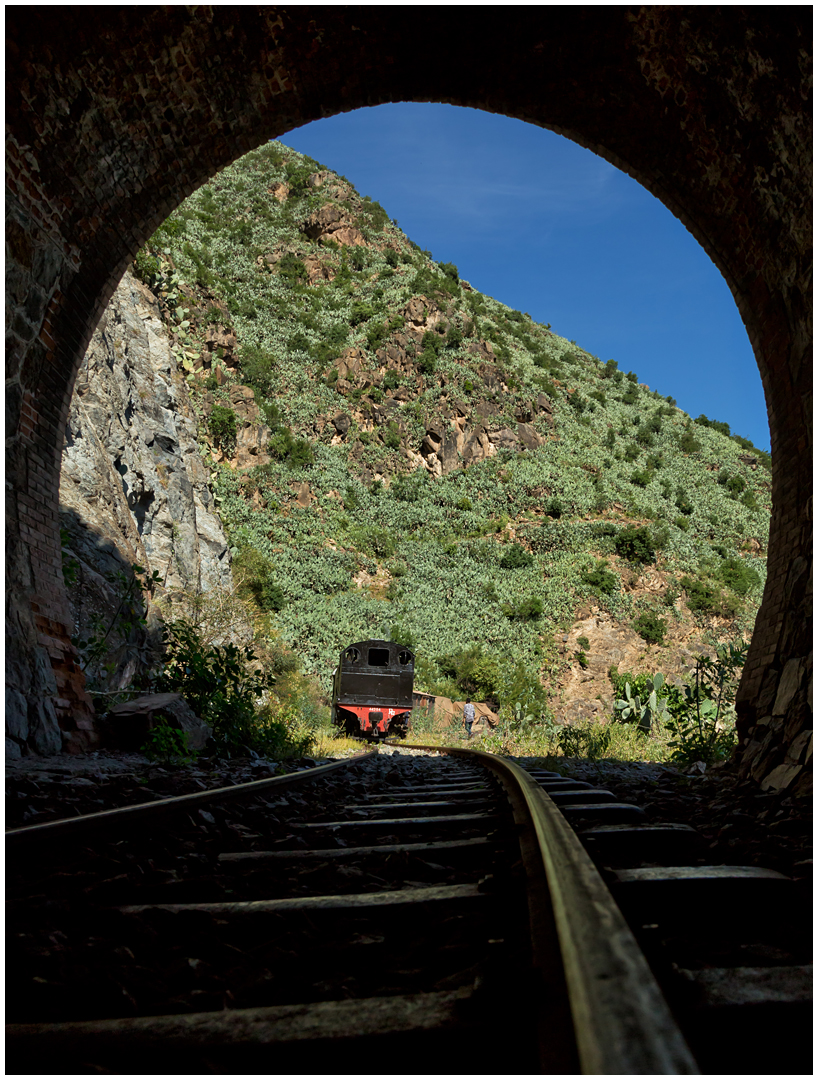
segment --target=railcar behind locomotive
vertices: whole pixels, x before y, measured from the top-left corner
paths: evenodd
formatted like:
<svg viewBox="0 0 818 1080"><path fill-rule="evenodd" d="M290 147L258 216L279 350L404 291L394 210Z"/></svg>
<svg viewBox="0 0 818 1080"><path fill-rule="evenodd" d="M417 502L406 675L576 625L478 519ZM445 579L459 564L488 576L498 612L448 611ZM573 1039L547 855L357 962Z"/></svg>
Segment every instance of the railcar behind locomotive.
<svg viewBox="0 0 818 1080"><path fill-rule="evenodd" d="M368 640L348 645L342 652L333 679L332 718L347 734L374 739L406 735L413 703L414 654L408 648L395 642L380 640Z"/></svg>

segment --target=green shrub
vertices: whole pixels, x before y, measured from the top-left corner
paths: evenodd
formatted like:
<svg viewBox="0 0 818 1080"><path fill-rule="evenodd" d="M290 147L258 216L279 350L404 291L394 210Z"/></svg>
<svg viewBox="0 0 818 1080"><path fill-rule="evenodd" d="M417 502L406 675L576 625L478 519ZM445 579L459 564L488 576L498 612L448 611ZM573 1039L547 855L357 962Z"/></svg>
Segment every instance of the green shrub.
<svg viewBox="0 0 818 1080"><path fill-rule="evenodd" d="M701 414L694 422L699 425L710 428L717 431L726 436L730 437L730 427L728 423L708 419L705 414Z"/></svg>
<svg viewBox="0 0 818 1080"><path fill-rule="evenodd" d="M648 564L655 561L655 551L649 530L645 527L636 528L632 527L621 530L615 541L615 548L618 555L634 563Z"/></svg>
<svg viewBox="0 0 818 1080"><path fill-rule="evenodd" d="M543 603L541 599L537 597L530 597L517 604L503 604L502 609L504 615L508 618L515 621L534 621L538 620L542 617L544 609Z"/></svg>
<svg viewBox="0 0 818 1080"><path fill-rule="evenodd" d="M463 340L463 335L461 330L455 324L451 324L446 334L445 343L446 348L454 349L460 346Z"/></svg>
<svg viewBox="0 0 818 1080"><path fill-rule="evenodd" d="M387 427L383 430L382 434L384 445L391 449L396 450L400 449L401 439L401 435L399 427L395 421L390 421Z"/></svg>
<svg viewBox="0 0 818 1080"><path fill-rule="evenodd" d="M149 731L147 742L139 749L150 761L157 761L167 765L178 765L191 763L198 755L198 751L194 751L189 748L187 733L171 726L166 720L160 718L158 724Z"/></svg>
<svg viewBox="0 0 818 1080"><path fill-rule="evenodd" d="M694 508L685 491L681 487L677 489L677 493L675 503L676 508L684 515L689 516L693 513Z"/></svg>
<svg viewBox="0 0 818 1080"><path fill-rule="evenodd" d="M712 614L719 610L722 598L719 589L699 579L695 579L687 575L682 577L680 583L687 595L687 604L690 611Z"/></svg>
<svg viewBox="0 0 818 1080"><path fill-rule="evenodd" d="M562 516L563 510L561 501L555 497L551 497L545 507L545 514L554 519L558 519Z"/></svg>
<svg viewBox="0 0 818 1080"><path fill-rule="evenodd" d="M348 510L354 510L359 509L361 504L356 491L350 484L345 489L343 499L344 508Z"/></svg>
<svg viewBox="0 0 818 1080"><path fill-rule="evenodd" d="M697 452L701 449L701 444L695 438L693 434L689 429L685 429L680 438L679 445L683 453L690 454Z"/></svg>
<svg viewBox="0 0 818 1080"><path fill-rule="evenodd" d="M290 351L296 351L309 352L310 348L310 342L306 335L299 329L288 339L287 346Z"/></svg>
<svg viewBox="0 0 818 1080"><path fill-rule="evenodd" d="M559 745L565 757L576 758L583 758L591 761L600 760L609 750L612 736L609 726L589 721L581 724L565 724L559 729L558 739Z"/></svg>
<svg viewBox="0 0 818 1080"><path fill-rule="evenodd" d="M257 658L251 647L239 648L231 644L220 646L206 646L191 623L183 619L167 623L163 631L164 667L155 680L155 689L161 692L180 692L194 712L213 727L213 737L218 747L227 751L241 747L259 745L256 725L256 701L274 684L274 678L255 665Z"/></svg>
<svg viewBox="0 0 818 1080"><path fill-rule="evenodd" d="M644 426L647 431L654 434L658 434L661 430L662 426L662 410L658 409L650 419L645 422Z"/></svg>
<svg viewBox="0 0 818 1080"><path fill-rule="evenodd" d="M241 363L242 373L246 382L253 386L265 391L269 390L271 376L275 362L274 356L268 351L258 346L244 345L241 351Z"/></svg>
<svg viewBox="0 0 818 1080"><path fill-rule="evenodd" d="M397 501L408 503L417 503L425 497L429 484L428 477L425 470L418 470L408 476L400 475L391 485L390 492Z"/></svg>
<svg viewBox="0 0 818 1080"><path fill-rule="evenodd" d="M654 442L653 432L649 424L647 425L643 423L639 427L635 436L636 442L641 446L645 448L649 448L653 446Z"/></svg>
<svg viewBox="0 0 818 1080"><path fill-rule="evenodd" d="M153 278L159 274L161 268L159 259L148 251L147 248L141 248L137 254L134 263L134 275L146 284L150 284Z"/></svg>
<svg viewBox="0 0 818 1080"><path fill-rule="evenodd" d="M470 697L474 700L497 704L501 677L499 665L496 659L483 651L482 646L474 645L467 649L437 658L437 664L442 673L449 678L453 679L461 693Z"/></svg>
<svg viewBox="0 0 818 1080"><path fill-rule="evenodd" d="M235 449L237 438L237 418L235 412L228 407L214 405L211 411L209 422L211 434L216 445L226 453L230 453Z"/></svg>
<svg viewBox="0 0 818 1080"><path fill-rule="evenodd" d="M760 584L760 578L757 572L739 558L726 558L719 567L718 574L719 578L738 595L744 596L754 587Z"/></svg>
<svg viewBox="0 0 818 1080"><path fill-rule="evenodd" d="M667 632L667 622L661 619L654 612L647 612L640 615L633 623L633 628L646 642L650 643L663 644L665 636Z"/></svg>
<svg viewBox="0 0 818 1080"><path fill-rule="evenodd" d="M427 376L431 376L436 371L437 365L437 353L432 349L426 348L421 353L417 360L417 365L420 371Z"/></svg>
<svg viewBox="0 0 818 1080"><path fill-rule="evenodd" d="M371 303L359 300L354 302L352 306L349 319L350 325L355 326L372 318L377 314Z"/></svg>
<svg viewBox="0 0 818 1080"><path fill-rule="evenodd" d="M630 482L636 486L643 488L646 488L652 479L652 473L648 470L635 470L630 477Z"/></svg>
<svg viewBox="0 0 818 1080"><path fill-rule="evenodd" d="M396 550L396 542L393 535L387 530L372 526L352 528L349 533L351 542L360 551L377 559L386 559L394 555Z"/></svg>
<svg viewBox="0 0 818 1080"><path fill-rule="evenodd" d="M306 467L314 464L314 452L308 440L293 437L289 429L283 428L276 433L268 444L268 451L272 457L292 467Z"/></svg>
<svg viewBox="0 0 818 1080"><path fill-rule="evenodd" d="M607 561L602 560L591 570L582 574L582 581L600 594L611 595L616 591L619 581L617 575L609 569Z"/></svg>
<svg viewBox="0 0 818 1080"><path fill-rule="evenodd" d="M700 761L707 765L726 759L732 752L736 742L734 701L741 670L746 659L748 645L744 640L717 646L715 660L705 656L697 656L693 683L684 687L684 700L680 708L673 710L666 726L675 739L669 744L675 749L670 760L678 764L687 765Z"/></svg>
<svg viewBox="0 0 818 1080"><path fill-rule="evenodd" d="M527 567L532 565L534 560L533 555L519 544L513 544L506 549L500 560L499 566L504 569L514 569Z"/></svg>
<svg viewBox="0 0 818 1080"><path fill-rule="evenodd" d="M283 591L275 580L273 563L262 554L252 547L245 547L240 550L233 561L233 570L238 582L238 592L240 596L251 596L261 610L265 612L279 612L286 603Z"/></svg>
<svg viewBox="0 0 818 1080"><path fill-rule="evenodd" d="M307 282L309 276L305 265L302 260L292 253L287 253L278 261L277 268L279 276L290 285L299 285Z"/></svg>

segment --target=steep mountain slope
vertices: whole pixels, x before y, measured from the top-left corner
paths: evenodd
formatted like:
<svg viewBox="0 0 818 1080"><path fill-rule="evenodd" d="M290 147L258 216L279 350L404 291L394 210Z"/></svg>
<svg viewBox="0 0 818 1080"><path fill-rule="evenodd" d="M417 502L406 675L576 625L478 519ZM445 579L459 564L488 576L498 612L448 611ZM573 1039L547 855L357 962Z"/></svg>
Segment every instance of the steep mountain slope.
<svg viewBox="0 0 818 1080"><path fill-rule="evenodd" d="M274 612L282 636L301 656L305 669L327 679L345 642L369 636L395 636L417 646L421 682L445 690L456 679L479 695L509 702L549 684L559 713L568 717L604 713L611 692L606 676L610 665L680 674L708 630L723 638L751 632L763 585L770 502L769 457L705 418L693 423L674 403L556 333L473 289L451 264L437 264L406 237L378 204L360 196L345 179L275 142L236 162L185 202L153 237L135 267L157 296L200 416L211 456L211 485L238 564L261 607Z"/></svg>

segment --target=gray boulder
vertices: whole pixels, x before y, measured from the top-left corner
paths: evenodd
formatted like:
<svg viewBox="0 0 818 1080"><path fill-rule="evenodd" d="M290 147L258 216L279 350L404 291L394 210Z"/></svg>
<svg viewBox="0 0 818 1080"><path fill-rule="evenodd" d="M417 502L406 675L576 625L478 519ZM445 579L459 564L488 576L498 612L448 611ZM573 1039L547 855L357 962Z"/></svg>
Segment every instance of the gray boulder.
<svg viewBox="0 0 818 1080"><path fill-rule="evenodd" d="M105 725L106 741L120 749L137 749L143 745L152 729L164 722L186 734L188 749L201 750L212 733L212 728L196 715L180 693L159 693L140 697L112 707L107 713Z"/></svg>

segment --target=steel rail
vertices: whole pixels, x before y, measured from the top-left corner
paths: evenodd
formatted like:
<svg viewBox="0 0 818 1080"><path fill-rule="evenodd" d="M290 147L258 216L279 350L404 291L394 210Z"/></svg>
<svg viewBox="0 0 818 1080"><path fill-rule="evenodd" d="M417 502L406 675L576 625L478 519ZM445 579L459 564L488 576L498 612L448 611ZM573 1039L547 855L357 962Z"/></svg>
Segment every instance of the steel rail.
<svg viewBox="0 0 818 1080"><path fill-rule="evenodd" d="M402 743L406 748L432 750L463 758L485 766L501 780L514 810L528 881L533 960L543 990L555 991L564 979L580 1072L585 1074L652 1075L699 1074L696 1063L640 948L604 881L560 810L531 776L513 763L482 751ZM565 1018L552 1015L558 998L551 991L542 996L543 1015L540 1036L543 1071L555 1072L549 1051ZM553 930L559 943L559 957L555 957Z"/></svg>
<svg viewBox="0 0 818 1080"><path fill-rule="evenodd" d="M378 752L372 751L326 765L265 779L122 807L80 816L16 828L5 832L7 854L12 854L33 842L56 841L126 824L143 821L175 811L201 807L210 803L251 796L269 790L282 790L328 774L339 769L360 764Z"/></svg>

